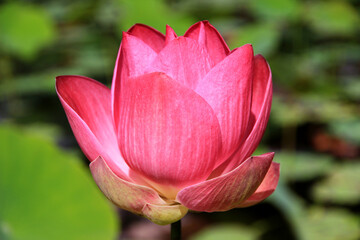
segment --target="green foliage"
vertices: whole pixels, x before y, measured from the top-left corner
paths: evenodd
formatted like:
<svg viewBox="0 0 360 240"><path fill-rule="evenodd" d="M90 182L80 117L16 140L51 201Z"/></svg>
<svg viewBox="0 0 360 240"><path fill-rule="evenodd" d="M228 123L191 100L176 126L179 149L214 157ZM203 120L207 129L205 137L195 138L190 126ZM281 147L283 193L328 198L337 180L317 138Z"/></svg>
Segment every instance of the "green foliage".
<svg viewBox="0 0 360 240"><path fill-rule="evenodd" d="M337 136L348 141L358 145L360 144L360 134L359 136L360 128L360 120L356 119L355 121L338 121L330 122L329 126L332 133Z"/></svg>
<svg viewBox="0 0 360 240"><path fill-rule="evenodd" d="M286 20L293 19L297 17L301 9L301 6L298 0L274 0L270 1L266 0L251 0L253 1L249 1L251 8L255 13L257 15L261 18L265 18L267 20Z"/></svg>
<svg viewBox="0 0 360 240"><path fill-rule="evenodd" d="M310 240L327 239L335 240L338 239L343 239L356 240L360 235L360 229L357 227L360 220L359 217L354 215L345 209L335 208L326 208L318 206L313 206L306 208L303 200L293 193L281 182L273 195L268 199L279 208L288 219L295 231L298 239Z"/></svg>
<svg viewBox="0 0 360 240"><path fill-rule="evenodd" d="M347 83L344 87L344 93L351 99L356 101L360 101L360 78L356 77L349 77L345 79Z"/></svg>
<svg viewBox="0 0 360 240"><path fill-rule="evenodd" d="M342 209L326 209L314 207L309 210L307 218L301 221L301 225L302 231L304 235L304 239L309 240L320 240L318 239L336 240L340 239L355 240L360 236L359 222L359 218L354 216L347 211Z"/></svg>
<svg viewBox="0 0 360 240"><path fill-rule="evenodd" d="M203 230L195 235L195 236L190 239L193 240L216 240L220 239L225 240L231 240L235 239L240 240L253 240L258 239L259 232L255 229L249 228L251 227L247 227L240 225L230 224L224 225L214 226L210 228Z"/></svg>
<svg viewBox="0 0 360 240"><path fill-rule="evenodd" d="M305 19L309 21L311 27L318 33L322 35L332 35L349 36L359 30L360 17L356 9L353 8L351 4L346 1L319 1L307 5L304 12Z"/></svg>
<svg viewBox="0 0 360 240"><path fill-rule="evenodd" d="M360 201L360 184L359 180L360 172L360 163L354 162L356 163L348 163L336 166L336 171L334 171L326 178L320 182L315 185L313 189L313 195L316 200L320 202L327 202L341 204L358 204Z"/></svg>
<svg viewBox="0 0 360 240"><path fill-rule="evenodd" d="M231 38L229 42L229 47L232 49L249 43L253 45L254 50L255 54L261 54L265 56L271 55L276 49L279 41L280 33L275 25L271 24L255 24L249 25L240 28L235 37Z"/></svg>
<svg viewBox="0 0 360 240"><path fill-rule="evenodd" d="M183 35L186 30L193 24L194 24L194 20L190 16L186 16L186 14L182 14L177 11L173 10L167 6L163 0L141 0L135 1L121 0L117 0L118 6L121 11L119 21L119 31L125 31L133 25L137 23L145 23L164 33L166 24L170 25L177 33L179 35Z"/></svg>
<svg viewBox="0 0 360 240"><path fill-rule="evenodd" d="M55 38L56 31L53 20L51 18L43 9L35 5L15 3L8 3L0 7L0 42L2 51L8 51L22 58L27 59L34 58L35 54L45 46L50 44Z"/></svg>
<svg viewBox="0 0 360 240"><path fill-rule="evenodd" d="M281 176L287 180L298 181L310 180L320 176L324 175L333 169L333 160L331 156L324 155L311 153L310 152L306 153L297 152L296 154L282 151L283 152L276 152L275 161L280 163L281 169Z"/></svg>
<svg viewBox="0 0 360 240"><path fill-rule="evenodd" d="M113 210L77 158L58 149L52 142L34 134L30 135L12 126L2 125L0 129L0 150L2 154L1 160L0 177L0 238L4 240L25 240L72 239L76 240L87 239L114 239L116 232L116 216Z"/></svg>

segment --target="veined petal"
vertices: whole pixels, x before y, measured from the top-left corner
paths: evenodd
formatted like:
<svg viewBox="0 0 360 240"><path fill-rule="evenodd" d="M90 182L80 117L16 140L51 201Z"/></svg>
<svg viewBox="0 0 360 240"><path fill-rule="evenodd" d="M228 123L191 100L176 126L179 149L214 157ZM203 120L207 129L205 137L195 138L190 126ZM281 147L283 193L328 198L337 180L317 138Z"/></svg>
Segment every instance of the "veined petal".
<svg viewBox="0 0 360 240"><path fill-rule="evenodd" d="M212 212L217 211L226 211L238 206L252 195L262 182L271 164L274 154L275 153L269 153L259 156L250 157L238 167L232 171L226 174L182 189L177 196L177 201L191 210L198 211Z"/></svg>
<svg viewBox="0 0 360 240"><path fill-rule="evenodd" d="M166 45L173 40L177 38L177 35L173 29L168 25L166 25L166 39L165 41Z"/></svg>
<svg viewBox="0 0 360 240"><path fill-rule="evenodd" d="M255 192L249 198L239 205L236 207L248 207L256 204L262 201L271 195L275 190L277 186L279 178L280 172L280 164L278 163L272 162L272 163L263 181Z"/></svg>
<svg viewBox="0 0 360 240"><path fill-rule="evenodd" d="M145 217L151 221L157 224L162 225L166 225L177 221L184 217L188 211L188 209L184 206L179 204L169 205L156 205L148 203L144 207L142 211Z"/></svg>
<svg viewBox="0 0 360 240"><path fill-rule="evenodd" d="M111 116L110 99L110 90L102 84L92 79L80 76L60 76L56 78L56 89L60 100L62 104L74 134L80 146L84 153L90 161L94 160L100 155L105 156L111 169L120 177L124 179L128 179L129 168L123 159L118 148L118 145Z"/></svg>
<svg viewBox="0 0 360 240"><path fill-rule="evenodd" d="M250 122L250 127L251 131L249 135L242 146L240 150L240 156L245 159L253 153L257 147L266 129L267 123L270 115L272 98L272 77L271 73L270 68L265 59L261 55L257 55L255 58L255 65L254 74L253 89L252 104L251 111L254 116L254 122Z"/></svg>
<svg viewBox="0 0 360 240"><path fill-rule="evenodd" d="M253 51L252 46L248 44L241 47L235 50L222 61L215 66L199 83L195 91L208 102L215 112L220 124L222 134L224 159L226 159L237 150L244 139L251 111L251 98L253 74Z"/></svg>
<svg viewBox="0 0 360 240"><path fill-rule="evenodd" d="M144 74L146 69L149 64L153 61L157 54L154 50L141 39L128 33L124 32L122 42L119 51L117 59L115 65L113 78L112 83L112 91L111 95L112 111L116 133L118 131L117 127L119 122L120 96L121 86L129 77L134 76L138 76ZM137 33L140 27L142 28L146 25L139 25L138 27L134 27L133 31Z"/></svg>
<svg viewBox="0 0 360 240"><path fill-rule="evenodd" d="M222 37L218 31L207 21L202 21L197 23L190 27L184 35L184 37L191 38L203 44L207 50L214 64L216 64L224 59L228 55L230 51L227 45Z"/></svg>
<svg viewBox="0 0 360 240"><path fill-rule="evenodd" d="M184 85L192 89L196 87L198 81L204 77L210 69L212 65L211 60L204 48L200 46L197 42L189 38L179 37L169 42L166 46L157 56L154 61L147 70L147 73L154 72L163 72L175 80Z"/></svg>
<svg viewBox="0 0 360 240"><path fill-rule="evenodd" d="M265 59L260 55L255 56L253 88L252 102L251 111L253 118L251 118L247 127L248 136L241 146L234 155L225 162L215 170L212 176L218 176L222 174L230 171L237 167L237 166L254 152L260 142L263 135L264 134L269 117L271 108L272 94L272 80L270 68Z"/></svg>
<svg viewBox="0 0 360 240"><path fill-rule="evenodd" d="M121 53L122 55L119 63L118 63L121 67L127 71L127 76L132 77L138 76L144 74L146 67L156 58L157 54L151 47L146 44L140 39L128 33L124 32L123 35L121 47Z"/></svg>
<svg viewBox="0 0 360 240"><path fill-rule="evenodd" d="M131 168L149 179L163 195L169 198L174 198L178 190L188 185L205 180L217 163L218 159L218 154L221 149L221 135L217 119L211 107L199 96L194 92L178 83L163 73L150 73L130 80L122 92L119 132L119 146L124 158Z"/></svg>
<svg viewBox="0 0 360 240"><path fill-rule="evenodd" d="M134 36L135 36L140 39L153 49L156 52L160 52L161 50L165 45L165 37L162 33L155 29L149 26L142 24L136 24L130 28L127 32Z"/></svg>
<svg viewBox="0 0 360 240"><path fill-rule="evenodd" d="M121 208L132 212L138 214L142 214L142 210L145 205L149 203L160 205L165 205L167 204L159 195L155 190L148 187L129 182L118 177L110 168L105 160L100 156L90 164L90 169L94 179L97 184L106 197Z"/></svg>

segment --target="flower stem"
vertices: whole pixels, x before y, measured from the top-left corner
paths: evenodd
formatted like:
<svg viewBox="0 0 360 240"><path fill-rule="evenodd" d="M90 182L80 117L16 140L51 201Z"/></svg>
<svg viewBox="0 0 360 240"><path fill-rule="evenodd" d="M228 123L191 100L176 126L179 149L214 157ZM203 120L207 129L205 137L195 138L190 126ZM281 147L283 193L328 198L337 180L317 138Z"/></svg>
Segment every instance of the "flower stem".
<svg viewBox="0 0 360 240"><path fill-rule="evenodd" d="M171 224L171 240L181 240L181 220L178 221Z"/></svg>

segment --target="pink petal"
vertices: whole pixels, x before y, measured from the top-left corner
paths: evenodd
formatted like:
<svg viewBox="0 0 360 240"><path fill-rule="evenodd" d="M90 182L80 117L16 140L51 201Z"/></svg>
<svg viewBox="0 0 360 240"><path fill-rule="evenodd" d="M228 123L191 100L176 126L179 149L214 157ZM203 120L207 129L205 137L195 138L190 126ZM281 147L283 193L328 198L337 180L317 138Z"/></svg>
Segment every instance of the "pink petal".
<svg viewBox="0 0 360 240"><path fill-rule="evenodd" d="M165 45L165 37L162 33L155 29L146 25L142 24L136 24L130 28L127 32L134 36L135 36L140 39L153 49L156 52L160 52Z"/></svg>
<svg viewBox="0 0 360 240"><path fill-rule="evenodd" d="M165 39L166 45L173 40L177 38L177 36L174 30L168 25L166 25L166 41Z"/></svg>
<svg viewBox="0 0 360 240"><path fill-rule="evenodd" d="M216 169L212 175L213 176L217 176L230 171L238 166L243 161L253 153L257 147L260 142L263 135L264 134L269 117L271 108L272 94L272 80L270 68L265 59L260 55L255 56L253 88L252 105L251 110L253 118L250 118L249 125L247 126L249 134L240 149L235 153L233 157L229 159Z"/></svg>
<svg viewBox="0 0 360 240"><path fill-rule="evenodd" d="M94 160L100 155L105 156L108 160L108 164L117 175L124 179L128 179L129 168L122 158L119 150L117 141L111 116L110 99L110 90L102 84L92 79L80 76L60 76L56 78L56 89L61 102L63 106L74 134L80 146L84 153L90 161Z"/></svg>
<svg viewBox="0 0 360 240"><path fill-rule="evenodd" d="M198 81L203 78L210 69L212 65L209 57L206 51L195 41L188 38L180 37L169 42L166 46L158 55L147 71L148 72L163 72L175 80L184 85L192 89L196 87Z"/></svg>
<svg viewBox="0 0 360 240"><path fill-rule="evenodd" d="M89 165L94 179L100 189L108 199L121 208L139 215L141 215L158 224L162 225L171 223L180 220L187 212L187 208L179 204L176 204L164 201L157 192L150 188L126 181L118 177L109 167L104 159L100 156Z"/></svg>
<svg viewBox="0 0 360 240"><path fill-rule="evenodd" d="M121 57L120 62L118 62L119 66L126 70L127 76L133 77L141 75L145 73L145 68L156 58L157 54L151 47L146 44L140 39L125 32L124 31L123 35L121 47Z"/></svg>
<svg viewBox="0 0 360 240"><path fill-rule="evenodd" d="M253 194L246 200L236 207L246 207L254 205L262 201L271 195L275 190L277 186L279 178L280 172L280 164L278 163L272 162L272 163L263 181L255 192L254 194Z"/></svg>
<svg viewBox="0 0 360 240"><path fill-rule="evenodd" d="M218 31L207 21L202 21L197 23L190 27L184 35L186 37L191 38L202 43L206 48L215 65L216 64L224 59L228 55L230 51L227 45L222 37Z"/></svg>
<svg viewBox="0 0 360 240"><path fill-rule="evenodd" d="M215 66L199 83L195 91L208 102L215 112L220 124L223 143L224 160L230 156L239 146L244 139L249 120L251 105L251 99L253 72L253 51L252 46L248 44L241 47L235 50L222 61Z"/></svg>
<svg viewBox="0 0 360 240"><path fill-rule="evenodd" d="M185 188L180 191L177 196L177 200L183 205L191 210L198 211L212 212L217 211L226 211L238 206L252 195L262 182L271 164L274 154L275 153L268 153L260 156L251 157L242 163L239 167L228 173L219 177L196 184Z"/></svg>
<svg viewBox="0 0 360 240"><path fill-rule="evenodd" d="M149 64L153 61L157 54L152 48L145 43L139 38L127 33L123 33L123 38L115 65L112 83L112 100L111 98L112 106L112 110L116 131L118 131L119 114L120 104L120 94L122 82L126 81L129 76L138 76L144 74L146 69ZM134 27L134 31L137 32L142 25L139 25L139 27Z"/></svg>
<svg viewBox="0 0 360 240"><path fill-rule="evenodd" d="M130 167L142 175L147 177L153 186L164 195L173 199L179 188L205 180L218 161L218 153L221 147L221 136L218 122L210 106L199 96L194 92L178 83L163 73L151 73L128 81L122 92L120 125L119 144L122 153Z"/></svg>
<svg viewBox="0 0 360 240"><path fill-rule="evenodd" d="M159 195L156 191L150 188L133 183L131 183L118 177L110 168L105 160L100 156L90 164L90 169L92 173L94 179L97 184L106 197L119 207L137 214L141 214L143 207L148 203L157 204L161 205L161 204L165 205L166 203Z"/></svg>

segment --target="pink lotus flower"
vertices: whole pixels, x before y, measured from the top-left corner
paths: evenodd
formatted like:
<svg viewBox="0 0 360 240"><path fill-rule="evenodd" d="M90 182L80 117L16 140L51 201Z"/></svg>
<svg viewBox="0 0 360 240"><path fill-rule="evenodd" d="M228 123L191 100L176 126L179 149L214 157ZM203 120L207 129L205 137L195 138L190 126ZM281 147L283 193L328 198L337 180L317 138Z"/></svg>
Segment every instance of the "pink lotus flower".
<svg viewBox="0 0 360 240"><path fill-rule="evenodd" d="M116 63L111 90L97 81L81 76L58 76L56 83L57 92L78 143L87 157L91 161L90 168L97 185L110 200L121 208L143 216L158 224L166 224L174 222L182 218L188 210L209 212L222 211L254 205L267 197L275 190L279 176L279 164L272 162L274 152L250 157L259 143L265 130L270 112L272 96L272 83L270 69L265 59L259 55L254 56L252 46L248 44L230 51L223 39L216 29L206 21L192 25L183 36L178 37L170 26L166 27L166 36L152 28L141 24L137 24L124 33Z"/></svg>

